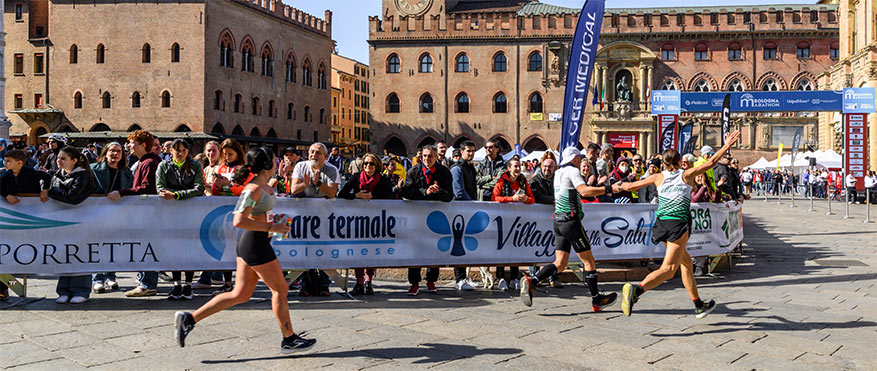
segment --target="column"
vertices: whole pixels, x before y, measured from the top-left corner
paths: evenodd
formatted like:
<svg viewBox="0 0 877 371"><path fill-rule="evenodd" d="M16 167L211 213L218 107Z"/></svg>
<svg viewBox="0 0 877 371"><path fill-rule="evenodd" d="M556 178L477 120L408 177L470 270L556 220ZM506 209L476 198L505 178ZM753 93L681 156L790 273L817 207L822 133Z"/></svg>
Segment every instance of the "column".
<svg viewBox="0 0 877 371"><path fill-rule="evenodd" d="M651 155L655 153L653 136L651 132L646 132L645 135L646 149L646 153L647 155Z"/></svg>
<svg viewBox="0 0 877 371"><path fill-rule="evenodd" d="M645 83L647 72L645 66L641 65L639 69L640 71L640 81L639 86L640 94L639 101L641 102L645 102L646 98L646 89Z"/></svg>
<svg viewBox="0 0 877 371"><path fill-rule="evenodd" d="M606 142L606 132L600 131L601 132L597 132L597 139L598 143L602 145L602 144Z"/></svg>
<svg viewBox="0 0 877 371"><path fill-rule="evenodd" d="M649 95L652 93L653 89L652 85L653 73L653 66L646 66L646 92L647 90L646 99L646 103L645 110L650 110L651 104Z"/></svg>
<svg viewBox="0 0 877 371"><path fill-rule="evenodd" d="M602 84L603 66L597 65L594 71L595 71L596 84L597 88L595 89L594 93L597 98L598 102L600 97L600 93L606 87ZM598 104L593 107L594 111L599 111L599 103Z"/></svg>
<svg viewBox="0 0 877 371"><path fill-rule="evenodd" d="M645 158L648 154L647 148L646 137L646 132L639 132L639 143L638 150L641 155Z"/></svg>
<svg viewBox="0 0 877 371"><path fill-rule="evenodd" d="M605 88L607 87L608 81L608 67L603 65L602 70L602 81L601 85ZM605 89L603 93L607 100L608 100L610 95L605 93ZM602 97L598 98L602 101Z"/></svg>

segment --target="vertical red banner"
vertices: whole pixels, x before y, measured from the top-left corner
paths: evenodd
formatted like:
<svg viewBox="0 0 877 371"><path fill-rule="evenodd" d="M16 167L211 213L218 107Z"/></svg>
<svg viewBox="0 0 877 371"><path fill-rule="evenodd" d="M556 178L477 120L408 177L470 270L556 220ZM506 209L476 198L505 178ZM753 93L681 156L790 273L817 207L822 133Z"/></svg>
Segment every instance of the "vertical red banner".
<svg viewBox="0 0 877 371"><path fill-rule="evenodd" d="M662 152L668 149L672 149L679 150L678 135L678 115L658 115L659 141L659 151Z"/></svg>
<svg viewBox="0 0 877 371"><path fill-rule="evenodd" d="M868 125L867 114L859 113L849 113L845 115L845 141L844 162L846 171L851 174L856 178L856 189L864 189L864 178L868 162L868 151L867 147L868 137Z"/></svg>

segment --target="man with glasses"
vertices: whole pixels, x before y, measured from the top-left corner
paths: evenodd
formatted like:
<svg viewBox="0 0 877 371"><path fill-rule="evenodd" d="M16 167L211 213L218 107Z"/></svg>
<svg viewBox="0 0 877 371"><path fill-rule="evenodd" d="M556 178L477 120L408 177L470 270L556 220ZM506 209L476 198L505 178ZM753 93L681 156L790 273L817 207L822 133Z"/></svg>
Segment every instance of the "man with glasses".
<svg viewBox="0 0 877 371"><path fill-rule="evenodd" d="M633 167L632 172L636 180L640 179L646 172L645 166L642 155L637 154L632 157L632 163ZM639 195L637 191L632 191L632 203L639 203Z"/></svg>
<svg viewBox="0 0 877 371"><path fill-rule="evenodd" d="M737 200L739 197L734 181L734 175L732 174L733 170L729 166L731 162L731 157L729 153L726 153L719 161L718 165L713 169L714 173L717 190L720 190L724 195L728 195L730 199Z"/></svg>
<svg viewBox="0 0 877 371"><path fill-rule="evenodd" d="M401 194L404 199L415 200L432 200L450 202L453 198L452 176L449 170L438 162L438 152L435 146L427 145L422 148L421 158L422 162L412 167L408 172L404 183L401 189ZM411 286L407 295L415 296L419 294L419 284L421 280L421 268L409 268L408 277ZM438 280L439 268L427 268L427 291L431 293L436 292L435 282Z"/></svg>
<svg viewBox="0 0 877 371"><path fill-rule="evenodd" d="M453 194L456 201L472 201L476 200L478 191L476 185L476 171L472 162L476 148L474 142L467 141L461 144L460 153L460 160L454 163L451 168ZM456 289L460 291L470 291L475 289L468 280L465 267L455 267L454 270L456 284L455 285Z"/></svg>
<svg viewBox="0 0 877 371"><path fill-rule="evenodd" d="M477 169L478 175L477 179L478 197L479 201L491 200L492 191L500 177L505 170L505 162L499 154L500 149L494 141L488 141L485 146L487 155L483 161Z"/></svg>
<svg viewBox="0 0 877 371"><path fill-rule="evenodd" d="M40 170L45 171L51 174L58 170L57 157L62 147L66 145L68 139L64 136L58 133L49 135L47 142L49 154L45 159L45 161L42 165Z"/></svg>

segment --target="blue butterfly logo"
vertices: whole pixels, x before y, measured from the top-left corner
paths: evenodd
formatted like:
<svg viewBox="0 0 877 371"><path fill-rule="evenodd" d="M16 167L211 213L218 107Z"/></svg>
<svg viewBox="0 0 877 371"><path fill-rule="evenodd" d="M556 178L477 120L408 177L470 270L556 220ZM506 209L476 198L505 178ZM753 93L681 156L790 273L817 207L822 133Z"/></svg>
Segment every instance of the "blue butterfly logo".
<svg viewBox="0 0 877 371"><path fill-rule="evenodd" d="M430 230L437 234L446 236L439 239L437 245L438 249L443 252L451 250L451 256L462 256L466 254L466 250L475 251L478 246L478 240L468 235L474 235L482 232L486 229L489 223L489 216L483 211L476 212L470 219L467 226L463 215L456 215L453 219L452 225L442 211L434 211L427 216L427 225Z"/></svg>

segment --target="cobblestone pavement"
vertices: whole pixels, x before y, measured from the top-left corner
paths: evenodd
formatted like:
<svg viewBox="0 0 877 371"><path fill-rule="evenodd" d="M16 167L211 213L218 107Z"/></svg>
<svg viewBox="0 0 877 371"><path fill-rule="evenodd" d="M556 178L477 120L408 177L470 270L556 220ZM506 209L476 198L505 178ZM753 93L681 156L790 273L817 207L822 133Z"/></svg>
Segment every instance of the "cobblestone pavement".
<svg viewBox="0 0 877 371"><path fill-rule="evenodd" d="M279 355L280 332L270 310L269 292L260 285L255 300L214 316L197 325L183 349L177 348L172 337L173 311L192 310L207 300L206 291L190 302L168 302L163 296L127 300L121 293L95 295L83 305L55 305L54 279L30 279L30 295L48 299L11 306L19 299L11 299L0 313L0 368L16 370L141 369L374 369L618 369L625 366L635 369L876 369L877 318L877 225L861 223L864 205L852 205L853 220L843 220L843 204L834 203L836 216L825 216L825 203L817 202L818 211L807 213L808 202L799 200L797 209L755 199L745 206L745 252L732 271L724 273L721 278L698 278L702 297L715 299L721 304L712 315L698 321L678 278L643 296L631 317L622 316L619 305L600 313L591 313L584 286L574 285L538 293L533 308L524 307L515 295L493 291L457 293L448 282L437 293L408 298L401 283L378 282L378 294L363 301L351 301L338 295L323 299L290 299L295 328L319 339L316 348L311 354L288 357ZM620 291L621 282L607 282L600 287L607 291ZM132 276L126 273L120 283L132 286ZM170 288L164 283L159 290L166 293Z"/></svg>

